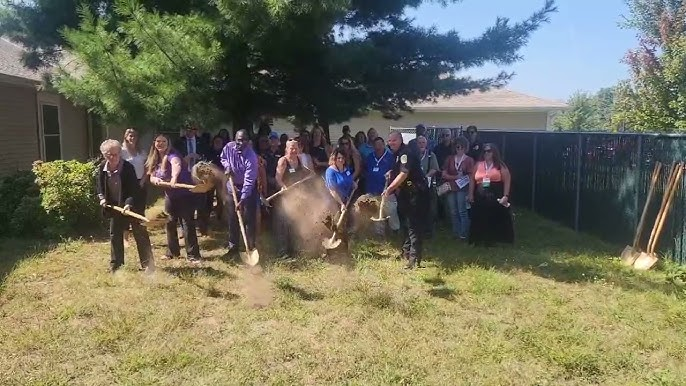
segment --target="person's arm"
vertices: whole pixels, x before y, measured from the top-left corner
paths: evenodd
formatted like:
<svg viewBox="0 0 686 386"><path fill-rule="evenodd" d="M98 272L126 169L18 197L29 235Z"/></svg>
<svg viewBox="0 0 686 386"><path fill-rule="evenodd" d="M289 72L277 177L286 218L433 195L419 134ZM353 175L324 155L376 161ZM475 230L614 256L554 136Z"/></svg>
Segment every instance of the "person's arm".
<svg viewBox="0 0 686 386"><path fill-rule="evenodd" d="M468 197L468 201L473 203L474 199L474 194L476 186L476 179L475 175L478 168L478 164L475 164L470 173L469 172L470 179L470 183L468 189L469 190Z"/></svg>
<svg viewBox="0 0 686 386"><path fill-rule="evenodd" d="M459 177L457 175L453 175L449 173L450 169L450 165L453 161L453 160L452 156L449 156L444 163L443 168L441 175L444 180L455 180Z"/></svg>
<svg viewBox="0 0 686 386"><path fill-rule="evenodd" d="M244 177L243 186L240 199L241 202L247 198L255 187L256 182L258 174L258 170L257 157L254 152L250 152L250 153L246 159L246 167Z"/></svg>
<svg viewBox="0 0 686 386"><path fill-rule="evenodd" d="M126 163L122 171L122 189L124 200L124 209L128 210L134 206L135 199L137 191L140 188L133 165L129 164L127 167Z"/></svg>
<svg viewBox="0 0 686 386"><path fill-rule="evenodd" d="M222 150L220 157L220 160L221 164L224 168L226 173L230 172L230 168L231 168L230 164L229 155L229 144L227 144Z"/></svg>
<svg viewBox="0 0 686 386"><path fill-rule="evenodd" d="M354 168L355 169L353 175L353 180L357 180L359 177L362 171L362 166L361 157L360 153L356 150L351 150L353 151L352 155Z"/></svg>
<svg viewBox="0 0 686 386"><path fill-rule="evenodd" d="M170 162L172 167L171 174L170 184L173 188L176 185L178 177L180 174L182 167L182 163L180 158L175 156L176 157L171 157L171 162Z"/></svg>
<svg viewBox="0 0 686 386"><path fill-rule="evenodd" d="M277 185L279 188L284 189L286 188L285 184L283 181L284 174L286 169L286 161L285 157L283 157L278 160L275 177Z"/></svg>
<svg viewBox="0 0 686 386"><path fill-rule="evenodd" d="M425 175L428 177L432 177L436 174L437 174L439 170L438 163L436 157L434 153L430 153L429 158L430 156L429 166L429 170L427 174Z"/></svg>
<svg viewBox="0 0 686 386"><path fill-rule="evenodd" d="M502 204L506 204L509 200L510 189L511 183L511 175L508 168L504 166L501 169L501 175L503 183L503 188L504 186L503 192L504 192Z"/></svg>
<svg viewBox="0 0 686 386"><path fill-rule="evenodd" d="M389 196L403 184L409 175L409 166L410 162L421 162L417 159L416 161L412 154L405 153L401 155L401 158L401 163L399 173L393 181L389 185L383 194L387 197ZM420 167L420 164L415 166ZM405 162L402 161L405 158Z"/></svg>
<svg viewBox="0 0 686 386"><path fill-rule="evenodd" d="M336 185L335 172L331 168L327 168L325 175L325 183L327 188L334 199L342 208L344 206L344 202L338 193L335 188L337 184Z"/></svg>
<svg viewBox="0 0 686 386"><path fill-rule="evenodd" d="M100 164L100 165L97 170L98 170L97 177L96 186L97 192L97 196L99 200L99 205L104 206L106 205L106 198L104 188L104 181L103 174L104 174L103 170L104 164Z"/></svg>

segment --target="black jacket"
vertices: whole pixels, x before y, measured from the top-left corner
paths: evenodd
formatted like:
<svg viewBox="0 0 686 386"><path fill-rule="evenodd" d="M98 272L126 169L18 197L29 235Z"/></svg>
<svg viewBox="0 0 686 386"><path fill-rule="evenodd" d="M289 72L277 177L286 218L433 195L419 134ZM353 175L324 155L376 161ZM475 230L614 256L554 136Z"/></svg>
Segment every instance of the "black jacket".
<svg viewBox="0 0 686 386"><path fill-rule="evenodd" d="M140 186L135 171L134 166L129 162L122 160L123 163L121 175L121 187L119 197L112 197L108 194L107 179L107 172L103 170L105 162L102 162L98 167L98 171L96 185L98 200L106 199L108 204L122 207L129 204L133 209L141 207L141 203L135 202L142 196L139 194ZM109 210L105 210L104 214L107 215L112 212Z"/></svg>
<svg viewBox="0 0 686 386"><path fill-rule="evenodd" d="M205 141L200 137L196 135L196 152L201 158L206 159L209 152L209 144L205 143ZM182 136L175 142L174 147L184 158L188 155L187 142L187 136Z"/></svg>

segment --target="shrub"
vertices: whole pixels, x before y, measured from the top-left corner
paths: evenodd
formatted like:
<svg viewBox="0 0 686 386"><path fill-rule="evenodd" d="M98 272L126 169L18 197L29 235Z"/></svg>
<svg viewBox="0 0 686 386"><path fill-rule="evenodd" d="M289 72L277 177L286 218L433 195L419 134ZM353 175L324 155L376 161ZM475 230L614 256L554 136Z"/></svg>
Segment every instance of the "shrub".
<svg viewBox="0 0 686 386"><path fill-rule="evenodd" d="M33 171L37 178L36 182L40 189L41 205L47 215L48 235L61 235L69 232L89 229L101 224L101 218L95 192L95 183L96 165L91 162L86 162L57 160L50 162L38 162L34 163Z"/></svg>
<svg viewBox="0 0 686 386"><path fill-rule="evenodd" d="M36 222L32 217L44 219L45 212L40 209L40 205L36 206L36 202L40 203L39 194L39 189L35 182L36 178L32 171L19 171L15 173L0 178L0 218L7 219L4 221L0 221L0 235L17 236L23 235L25 230L35 228L39 228L43 225L36 226ZM26 217L31 211L31 216ZM30 210L29 206L34 206Z"/></svg>
<svg viewBox="0 0 686 386"><path fill-rule="evenodd" d="M39 237L45 235L45 229L48 224L48 218L44 209L41 205L41 197L37 196L24 196L21 200L15 210L9 222L9 234L14 236L29 237Z"/></svg>

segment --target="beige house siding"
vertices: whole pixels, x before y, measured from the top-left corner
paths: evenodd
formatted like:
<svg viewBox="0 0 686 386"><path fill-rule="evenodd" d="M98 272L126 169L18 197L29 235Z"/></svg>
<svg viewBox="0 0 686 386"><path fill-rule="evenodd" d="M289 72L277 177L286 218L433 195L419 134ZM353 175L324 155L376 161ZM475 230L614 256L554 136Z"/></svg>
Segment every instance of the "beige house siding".
<svg viewBox="0 0 686 386"><path fill-rule="evenodd" d="M28 84L5 82L0 82L0 145L4 149L0 156L0 174L6 174L21 170L30 169L34 160L44 159L42 131L42 113L40 107L43 103L58 106L60 129L61 158L67 160L75 159L84 160L89 159L89 149L88 120L85 109L77 107L60 95L39 91L34 84Z"/></svg>
<svg viewBox="0 0 686 386"><path fill-rule="evenodd" d="M391 126L410 128L422 123L428 127L432 126L445 127L454 127L474 125L483 130L546 130L548 123L548 112L544 111L536 112L427 112L417 111L413 113L407 113L399 120L385 120L379 112L373 112L364 117L354 118L349 121L338 124L330 125L330 132L333 142L342 136L342 125L350 125L352 135L359 131L366 131L373 127L382 135L387 134ZM272 128L280 134L285 132L291 136L294 132L294 126L284 120L275 120Z"/></svg>
<svg viewBox="0 0 686 386"><path fill-rule="evenodd" d="M37 116L36 91L30 87L0 83L0 146L3 150L0 154L0 175L30 168L33 161L40 158L37 130Z"/></svg>

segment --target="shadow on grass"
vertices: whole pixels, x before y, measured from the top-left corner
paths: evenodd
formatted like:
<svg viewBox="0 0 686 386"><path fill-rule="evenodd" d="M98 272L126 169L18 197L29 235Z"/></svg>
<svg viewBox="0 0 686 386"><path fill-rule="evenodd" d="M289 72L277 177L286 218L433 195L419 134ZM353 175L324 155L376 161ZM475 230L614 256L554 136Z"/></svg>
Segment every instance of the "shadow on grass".
<svg viewBox="0 0 686 386"><path fill-rule="evenodd" d="M525 271L552 280L569 283L598 282L603 281L629 290L650 291L656 290L667 294L684 295L679 287L667 282L659 275L643 274L622 266L616 258L621 252L621 247L605 243L588 235L580 234L543 219L529 212L518 213L515 229L517 239L514 246L505 245L488 248L473 247L464 243L459 243L442 233L426 244L425 254L429 260L434 260L445 272L453 272L473 265L510 272L517 270Z"/></svg>
<svg viewBox="0 0 686 386"><path fill-rule="evenodd" d="M221 290L214 285L219 281L226 278L232 280L237 277L233 274L210 267L164 267L162 270L186 282L195 286L204 292L206 296L213 298L219 298L227 300L235 300L240 298L240 296L231 292ZM204 276L210 279L207 284L199 283L196 279Z"/></svg>
<svg viewBox="0 0 686 386"><path fill-rule="evenodd" d="M456 291L448 287L445 281L439 277L434 277L432 278L425 278L424 281L425 283L434 286L427 291L430 296L452 301L456 295Z"/></svg>
<svg viewBox="0 0 686 386"><path fill-rule="evenodd" d="M325 297L321 293L315 292L311 292L287 282L277 283L276 287L281 290L295 295L302 300L307 301L314 301L321 300Z"/></svg>
<svg viewBox="0 0 686 386"><path fill-rule="evenodd" d="M15 268L18 263L27 258L39 258L57 246L58 242L50 242L28 239L0 239L0 287Z"/></svg>

